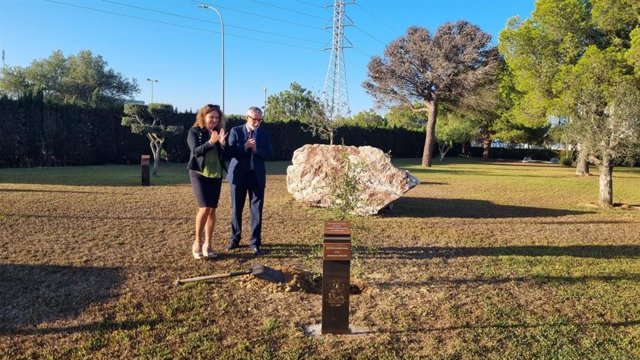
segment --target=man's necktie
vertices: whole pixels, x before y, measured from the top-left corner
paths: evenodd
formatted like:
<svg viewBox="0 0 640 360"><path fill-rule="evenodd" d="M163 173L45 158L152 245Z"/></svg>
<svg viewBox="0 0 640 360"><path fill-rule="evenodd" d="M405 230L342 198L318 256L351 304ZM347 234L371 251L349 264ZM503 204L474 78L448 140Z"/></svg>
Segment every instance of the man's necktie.
<svg viewBox="0 0 640 360"><path fill-rule="evenodd" d="M250 165L250 169L253 170L254 170L254 163L253 161L254 153L252 148L251 154ZM251 130L249 134L249 138L251 139L254 138L255 131L253 130Z"/></svg>

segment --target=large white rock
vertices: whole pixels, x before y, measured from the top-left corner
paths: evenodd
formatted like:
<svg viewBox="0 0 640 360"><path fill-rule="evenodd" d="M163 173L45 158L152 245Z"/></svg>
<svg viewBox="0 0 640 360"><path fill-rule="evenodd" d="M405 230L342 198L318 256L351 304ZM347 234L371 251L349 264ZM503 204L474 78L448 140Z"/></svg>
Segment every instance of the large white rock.
<svg viewBox="0 0 640 360"><path fill-rule="evenodd" d="M393 166L390 161L390 157L379 149L369 146L357 147L353 146L312 144L303 146L294 152L292 160L292 165L287 168L287 190L295 199L309 204L313 206L326 207L336 205L335 188L345 185L347 178L357 179L357 187L355 213L361 215L372 215L403 195L407 191L421 182L405 170L401 170ZM349 178L345 173L349 168Z"/></svg>

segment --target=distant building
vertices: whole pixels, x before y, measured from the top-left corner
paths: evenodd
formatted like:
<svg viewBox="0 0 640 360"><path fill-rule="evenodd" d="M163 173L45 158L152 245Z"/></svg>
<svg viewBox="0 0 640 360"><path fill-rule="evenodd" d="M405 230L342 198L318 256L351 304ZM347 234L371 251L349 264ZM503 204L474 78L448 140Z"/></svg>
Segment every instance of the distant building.
<svg viewBox="0 0 640 360"><path fill-rule="evenodd" d="M145 102L141 100L130 99L126 99L122 102L124 102L124 104L137 104L144 105L145 103Z"/></svg>

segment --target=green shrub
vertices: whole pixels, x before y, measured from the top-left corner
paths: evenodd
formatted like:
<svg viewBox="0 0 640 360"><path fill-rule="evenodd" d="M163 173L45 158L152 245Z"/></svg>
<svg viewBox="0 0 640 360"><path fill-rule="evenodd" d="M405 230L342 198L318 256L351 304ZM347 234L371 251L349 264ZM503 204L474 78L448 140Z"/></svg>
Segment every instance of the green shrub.
<svg viewBox="0 0 640 360"><path fill-rule="evenodd" d="M568 166L566 167L572 166L573 162L573 159L570 157L564 157L564 156L559 159L559 163L563 166Z"/></svg>

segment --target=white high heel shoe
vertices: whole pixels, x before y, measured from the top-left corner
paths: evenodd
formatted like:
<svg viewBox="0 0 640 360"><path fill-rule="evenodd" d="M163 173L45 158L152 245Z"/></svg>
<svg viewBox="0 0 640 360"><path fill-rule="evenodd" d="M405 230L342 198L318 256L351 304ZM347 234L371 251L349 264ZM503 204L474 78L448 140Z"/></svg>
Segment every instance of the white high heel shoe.
<svg viewBox="0 0 640 360"><path fill-rule="evenodd" d="M205 258L213 259L218 258L218 255L205 243L202 248L202 253Z"/></svg>
<svg viewBox="0 0 640 360"><path fill-rule="evenodd" d="M194 258L194 259L198 260L203 258L203 256L202 252L196 251L192 245L192 255ZM200 246L198 244L198 249L199 251Z"/></svg>

